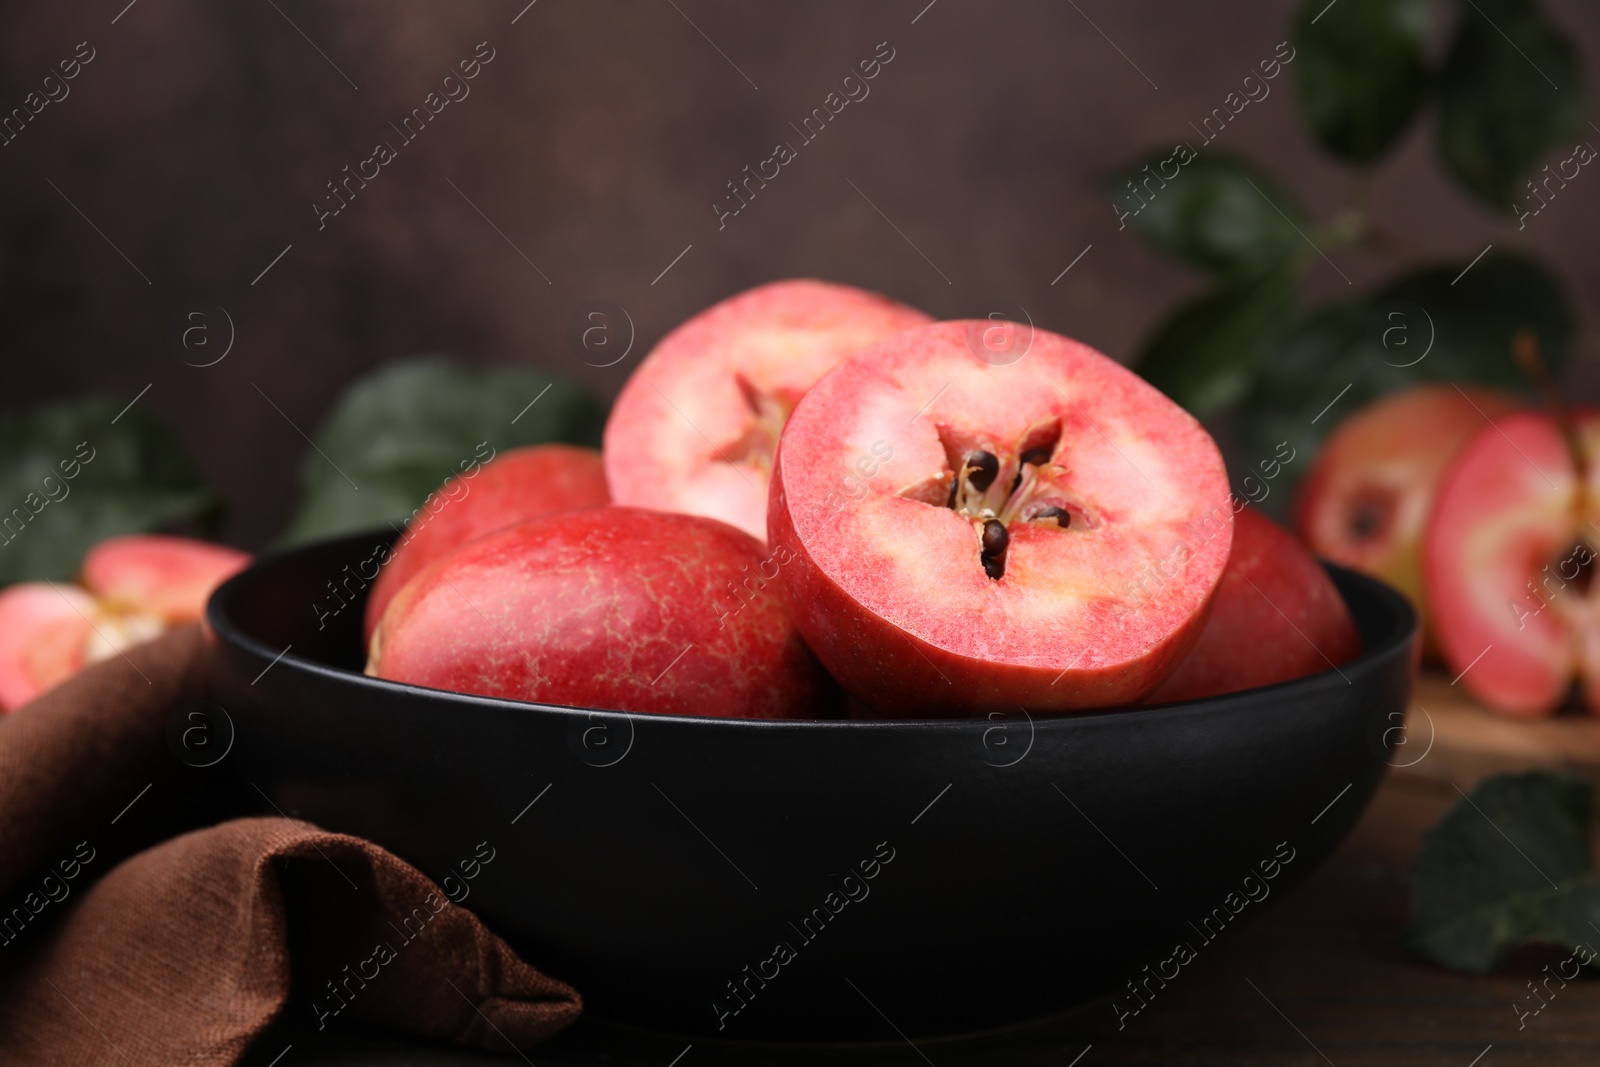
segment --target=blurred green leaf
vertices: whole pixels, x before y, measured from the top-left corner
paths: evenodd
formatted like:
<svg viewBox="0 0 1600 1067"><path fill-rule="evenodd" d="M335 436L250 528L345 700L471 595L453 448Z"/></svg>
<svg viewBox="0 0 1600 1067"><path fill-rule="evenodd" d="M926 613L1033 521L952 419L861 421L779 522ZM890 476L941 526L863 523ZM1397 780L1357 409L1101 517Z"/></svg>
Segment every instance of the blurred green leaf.
<svg viewBox="0 0 1600 1067"><path fill-rule="evenodd" d="M1367 298L1361 297L1320 307L1310 312L1273 344L1262 360L1253 386L1240 404L1238 419L1239 442L1249 463L1274 454L1277 443L1287 441L1298 457L1281 488L1287 489L1305 473L1321 437L1344 416L1371 400L1414 379L1406 377L1408 372L1385 366L1367 343L1372 306Z"/></svg>
<svg viewBox="0 0 1600 1067"><path fill-rule="evenodd" d="M1278 339L1263 358L1253 387L1239 407L1240 442L1250 455L1271 455L1278 442L1286 441L1308 458L1324 435L1344 417L1382 395L1431 380L1471 382L1526 393L1530 385L1512 359L1511 338L1519 329L1533 329L1540 338L1542 355L1557 376L1568 359L1573 329L1572 314L1555 279L1539 263L1518 257L1490 255L1468 268L1468 262L1422 268L1399 278L1372 293L1315 309ZM1296 480L1305 470L1299 465L1290 474Z"/></svg>
<svg viewBox="0 0 1600 1067"><path fill-rule="evenodd" d="M1331 7L1326 0L1304 0L1297 13L1292 34L1297 57L1293 66L1302 111L1318 141L1329 151L1355 164L1371 163L1390 149L1414 118L1426 94L1429 78L1424 50L1430 22L1430 0L1342 0Z"/></svg>
<svg viewBox="0 0 1600 1067"><path fill-rule="evenodd" d="M1224 154L1208 152L1173 172L1174 154L1156 155L1131 166L1108 182L1107 191L1137 233L1161 252L1220 277L1232 277L1264 274L1280 266L1305 245L1300 233L1309 227L1304 211L1289 194L1248 161Z"/></svg>
<svg viewBox="0 0 1600 1067"><path fill-rule="evenodd" d="M1424 267L1382 287L1373 298L1382 306L1408 301L1426 312L1423 323L1407 322L1407 328L1421 334L1431 324L1436 331L1431 351L1413 369L1427 378L1467 381L1514 390L1526 390L1530 383L1513 361L1511 339L1520 329L1533 329L1539 338L1541 354L1552 373L1559 377L1567 361L1573 334L1573 316L1558 281L1538 262L1517 256L1490 254L1462 273L1466 263ZM1385 361L1393 364L1406 363L1421 354L1393 351L1384 352Z"/></svg>
<svg viewBox="0 0 1600 1067"><path fill-rule="evenodd" d="M89 397L0 415L0 573L0 584L33 579L68 580L75 575L87 550L103 538L121 534L154 531L189 521L215 520L221 499L208 487L180 439L146 406L127 407L127 398Z"/></svg>
<svg viewBox="0 0 1600 1067"><path fill-rule="evenodd" d="M598 446L604 419L603 409L584 391L555 375L522 367L473 367L440 357L417 357L392 363L350 385L322 427L301 465L302 501L282 541L291 544L404 520L485 442L497 452L519 446L557 441Z"/></svg>
<svg viewBox="0 0 1600 1067"><path fill-rule="evenodd" d="M1574 46L1559 29L1546 20L1534 0L1467 0L1459 5L1459 23L1439 76L1437 149L1444 166L1463 187L1494 209L1507 212L1522 195L1522 182L1550 150L1565 146L1584 124L1584 95L1579 57Z"/></svg>
<svg viewBox="0 0 1600 1067"><path fill-rule="evenodd" d="M1215 290L1181 306L1161 323L1143 347L1135 367L1143 377L1196 416L1205 416L1238 400L1248 390L1267 346L1292 318L1294 309L1294 281L1288 274L1280 272Z"/></svg>
<svg viewBox="0 0 1600 1067"><path fill-rule="evenodd" d="M1583 779L1544 772L1490 777L1462 799L1425 837L1412 871L1411 917L1402 939L1406 947L1446 967L1481 974L1500 963L1508 951L1528 944L1550 944L1572 949L1600 941L1600 883L1592 868L1589 835L1593 787Z"/></svg>

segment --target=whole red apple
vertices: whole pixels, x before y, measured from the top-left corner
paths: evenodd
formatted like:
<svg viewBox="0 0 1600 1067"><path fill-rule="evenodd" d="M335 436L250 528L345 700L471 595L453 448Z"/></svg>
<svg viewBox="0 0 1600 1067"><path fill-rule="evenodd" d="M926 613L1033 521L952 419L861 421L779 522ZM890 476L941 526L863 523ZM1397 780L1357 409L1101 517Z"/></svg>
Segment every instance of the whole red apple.
<svg viewBox="0 0 1600 1067"><path fill-rule="evenodd" d="M754 538L715 519L616 506L549 516L487 534L424 569L391 600L371 643L367 674L422 686L530 701L624 711L743 718L796 718L816 715L830 684L790 621L781 597L763 587L762 573L778 565Z"/></svg>
<svg viewBox="0 0 1600 1067"><path fill-rule="evenodd" d="M170 627L200 618L212 589L248 563L250 556L223 546L175 536L142 534L112 537L95 545L84 558L80 584L27 581L0 591L0 710L13 710L91 663L158 636Z"/></svg>
<svg viewBox="0 0 1600 1067"><path fill-rule="evenodd" d="M601 456L592 449L560 444L545 444L507 450L481 465L452 477L419 508L394 546L371 589L364 612L364 640L369 641L388 603L412 576L461 545L493 531L547 514L600 506L609 501Z"/></svg>
<svg viewBox="0 0 1600 1067"><path fill-rule="evenodd" d="M1101 707L1137 701L1161 681L1197 638L1228 555L1233 520L1226 472L1214 441L1190 415L1134 374L1084 344L1035 330L1022 358L1001 365L983 357L995 330L1027 331L1028 327L981 321L941 323L898 334L859 353L819 381L793 413L780 441L770 502L769 537L773 548L791 553L780 578L796 624L824 664L849 692L885 716L914 717Z"/></svg>
<svg viewBox="0 0 1600 1067"><path fill-rule="evenodd" d="M1284 682L1337 667L1361 652L1360 638L1347 607L1326 571L1287 530L1248 506L1236 512L1231 552L1202 635L1174 672L1148 697L1146 703L1167 703L1211 696Z"/></svg>
<svg viewBox="0 0 1600 1067"><path fill-rule="evenodd" d="M1423 614L1424 645L1433 652L1435 643L1422 586L1421 541L1439 478L1467 441L1491 420L1518 406L1512 396L1479 387L1431 383L1383 398L1342 422L1326 440L1298 495L1293 525L1316 555L1386 580L1404 592Z"/></svg>
<svg viewBox="0 0 1600 1067"><path fill-rule="evenodd" d="M606 473L616 503L709 516L726 522L764 539L772 453L789 413L815 381L846 357L885 336L931 321L924 313L860 289L812 280L788 280L763 285L722 301L676 327L647 355L622 389L608 420L603 441Z"/></svg>
<svg viewBox="0 0 1600 1067"><path fill-rule="evenodd" d="M1600 456L1600 414L1587 411L1576 414L1576 437L1586 459L1583 475L1559 424L1544 414L1525 412L1502 417L1473 437L1443 477L1427 527L1423 552L1429 605L1442 655L1461 685L1487 704L1513 715L1535 716L1551 713L1563 702L1574 679L1580 679L1589 708L1600 712L1600 606L1590 579L1600 532L1600 482L1588 457Z"/></svg>

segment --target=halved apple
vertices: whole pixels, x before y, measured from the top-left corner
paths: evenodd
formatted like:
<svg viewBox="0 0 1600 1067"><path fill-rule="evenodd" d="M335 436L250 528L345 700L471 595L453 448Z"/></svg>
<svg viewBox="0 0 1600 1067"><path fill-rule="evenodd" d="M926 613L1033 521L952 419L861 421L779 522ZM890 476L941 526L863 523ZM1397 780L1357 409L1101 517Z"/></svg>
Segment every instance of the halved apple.
<svg viewBox="0 0 1600 1067"><path fill-rule="evenodd" d="M1130 371L1081 343L1035 330L1023 358L1001 365L983 357L992 331L1030 328L984 321L939 323L896 335L863 351L820 380L795 410L780 440L768 516L770 542L793 556L780 574L795 623L820 659L851 694L886 716L914 717L1103 707L1135 701L1156 687L1197 638L1229 552L1233 520L1227 476L1215 443L1194 418Z"/></svg>
<svg viewBox="0 0 1600 1067"><path fill-rule="evenodd" d="M1563 702L1575 678L1581 678L1588 707L1600 712L1600 605L1590 581L1596 545L1600 545L1600 483L1592 464L1581 479L1571 444L1557 423L1547 415L1526 411L1499 418L1472 439L1443 477L1427 527L1424 551L1426 592L1441 652L1459 682L1484 702L1512 715L1535 716L1551 713ZM1600 412L1582 411L1574 415L1576 444L1586 456L1600 456Z"/></svg>
<svg viewBox="0 0 1600 1067"><path fill-rule="evenodd" d="M788 415L816 380L851 354L884 337L931 321L925 313L853 287L802 279L770 283L730 297L684 322L659 342L630 377L614 405L605 430L603 451L609 488L616 503L700 515L723 520L760 539L765 537L767 496L773 452Z"/></svg>
<svg viewBox="0 0 1600 1067"><path fill-rule="evenodd" d="M0 710L14 710L85 666L161 634L171 627L200 618L212 589L248 563L251 557L228 547L176 536L139 534L108 538L94 546L84 559L80 585L54 582L23 582L0 591Z"/></svg>
<svg viewBox="0 0 1600 1067"><path fill-rule="evenodd" d="M91 620L96 610L93 598L76 586L36 582L15 584L0 591L0 710L14 710L83 667L91 634Z"/></svg>
<svg viewBox="0 0 1600 1067"><path fill-rule="evenodd" d="M1492 420L1519 406L1514 396L1481 387L1434 383L1415 387L1379 400L1340 423L1324 443L1297 497L1293 524L1316 555L1387 580L1408 595L1422 615L1425 649L1435 652L1435 638L1423 591L1421 542L1439 478L1466 443Z"/></svg>

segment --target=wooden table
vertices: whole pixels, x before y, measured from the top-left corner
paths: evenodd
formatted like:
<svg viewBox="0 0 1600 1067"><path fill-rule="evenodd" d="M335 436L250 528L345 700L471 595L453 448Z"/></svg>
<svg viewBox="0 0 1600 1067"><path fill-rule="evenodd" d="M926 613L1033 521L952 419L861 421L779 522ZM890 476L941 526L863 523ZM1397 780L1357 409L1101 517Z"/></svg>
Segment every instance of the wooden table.
<svg viewBox="0 0 1600 1067"><path fill-rule="evenodd" d="M1424 678L1412 716L1412 740L1421 746L1431 720L1435 739L1425 758L1391 773L1351 836L1303 886L1216 941L1120 1033L1107 1001L1092 1002L1054 1019L984 1040L940 1041L847 1050L771 1050L695 1044L676 1066L851 1064L962 1065L1047 1064L1059 1067L1142 1064L1265 1065L1492 1067L1513 1063L1600 1064L1600 980L1581 978L1569 984L1520 1030L1513 1004L1522 1004L1526 983L1562 953L1525 952L1492 977L1462 976L1422 962L1395 945L1409 908L1407 873L1424 834L1483 774L1555 764L1600 774L1600 721L1574 716L1539 724L1508 723L1474 707L1442 678ZM263 1067L288 1044L295 1046L277 1067L368 1064L445 1065L488 1063L669 1066L685 1046L590 1023L582 1023L522 1057L508 1050L502 1057L380 1037L323 1038L283 1027L260 1041L249 1063ZM1395 759L1403 763L1424 751L1416 746Z"/></svg>

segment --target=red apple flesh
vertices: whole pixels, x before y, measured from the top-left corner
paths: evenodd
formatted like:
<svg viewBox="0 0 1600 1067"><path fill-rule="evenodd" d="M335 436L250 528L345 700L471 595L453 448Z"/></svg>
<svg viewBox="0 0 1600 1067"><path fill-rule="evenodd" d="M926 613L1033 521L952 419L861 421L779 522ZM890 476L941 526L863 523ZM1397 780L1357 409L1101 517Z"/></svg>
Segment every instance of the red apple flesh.
<svg viewBox="0 0 1600 1067"><path fill-rule="evenodd" d="M142 534L112 537L95 545L84 559L80 585L54 582L25 582L0 591L0 710L14 710L85 666L160 635L171 627L200 618L212 589L248 563L250 556L227 547L180 537Z"/></svg>
<svg viewBox="0 0 1600 1067"><path fill-rule="evenodd" d="M1227 558L1233 521L1226 471L1213 440L1190 415L1127 369L1080 343L1036 329L1021 358L1002 365L980 356L995 329L1028 330L985 321L941 323L897 335L859 353L817 383L791 416L778 449L769 514L769 541L792 556L780 579L796 623L819 658L851 694L887 717L926 717L1103 707L1136 701L1160 683L1197 638Z"/></svg>
<svg viewBox="0 0 1600 1067"><path fill-rule="evenodd" d="M1248 506L1236 512L1232 548L1207 621L1198 642L1173 672L1147 699L1146 703L1169 703L1261 687L1333 669L1360 653L1360 638L1347 607L1326 571L1287 530Z"/></svg>
<svg viewBox="0 0 1600 1067"><path fill-rule="evenodd" d="M1592 465L1581 482L1570 446L1557 424L1545 414L1523 412L1495 419L1467 444L1440 484L1426 532L1424 555L1427 595L1442 655L1458 682L1485 703L1511 715L1536 716L1552 713L1563 701L1575 679L1581 679L1588 707L1600 712L1600 600L1589 580L1596 545L1600 543L1600 482ZM1586 456L1600 456L1600 414L1586 410L1575 415L1578 436Z"/></svg>
<svg viewBox="0 0 1600 1067"><path fill-rule="evenodd" d="M1479 387L1429 383L1379 400L1339 424L1323 445L1297 499L1293 524L1315 555L1388 581L1407 595L1422 615L1425 648L1435 651L1435 642L1423 592L1421 541L1437 485L1449 463L1473 435L1518 404L1512 396Z"/></svg>
<svg viewBox="0 0 1600 1067"><path fill-rule="evenodd" d="M747 718L813 717L831 686L795 629L777 593L763 589L747 600L729 592L771 565L759 541L724 523L693 516L614 506L535 519L479 538L423 570L392 599L372 640L367 674L426 687L530 701L636 712Z"/></svg>
<svg viewBox="0 0 1600 1067"><path fill-rule="evenodd" d="M707 516L725 521L759 538L765 538L767 495L773 451L788 414L817 379L851 354L887 336L931 321L926 314L861 289L811 280L787 280L760 286L718 303L675 328L644 359L619 394L604 433L604 458L611 494L617 503Z"/></svg>
<svg viewBox="0 0 1600 1067"><path fill-rule="evenodd" d="M199 619L213 589L249 563L251 556L226 546L170 535L138 534L110 538L95 545L84 558L81 582L106 610L152 615L168 626Z"/></svg>
<svg viewBox="0 0 1600 1067"><path fill-rule="evenodd" d="M369 641L387 605L411 577L459 546L495 530L549 514L604 505L609 501L601 455L592 449L560 444L546 444L508 450L470 473L454 476L429 498L407 526L372 587L365 609L363 639Z"/></svg>
<svg viewBox="0 0 1600 1067"><path fill-rule="evenodd" d="M96 611L93 598L76 586L58 583L30 582L13 585L0 592L0 710L13 711L83 667L91 629L90 620Z"/></svg>

